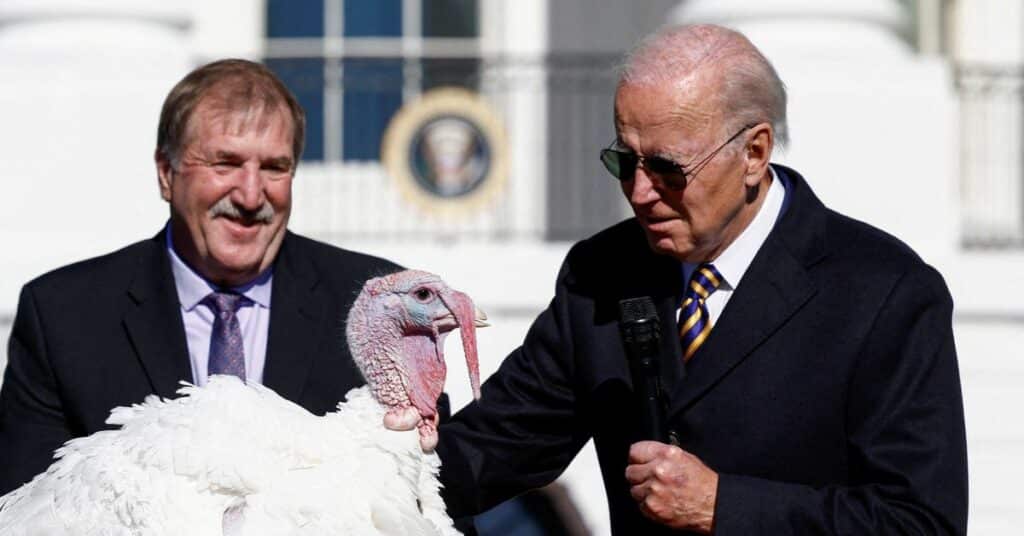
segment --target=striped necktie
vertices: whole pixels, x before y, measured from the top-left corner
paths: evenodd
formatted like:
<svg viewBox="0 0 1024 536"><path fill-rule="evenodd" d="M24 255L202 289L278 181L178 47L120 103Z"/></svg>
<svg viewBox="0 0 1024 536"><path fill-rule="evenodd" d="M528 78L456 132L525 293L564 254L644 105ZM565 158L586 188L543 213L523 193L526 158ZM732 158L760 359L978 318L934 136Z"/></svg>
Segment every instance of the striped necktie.
<svg viewBox="0 0 1024 536"><path fill-rule="evenodd" d="M688 361L705 341L711 330L710 317L704 301L718 288L721 283L722 277L712 264L704 263L699 265L692 275L685 293L681 308L680 321L680 335L684 356L684 361Z"/></svg>

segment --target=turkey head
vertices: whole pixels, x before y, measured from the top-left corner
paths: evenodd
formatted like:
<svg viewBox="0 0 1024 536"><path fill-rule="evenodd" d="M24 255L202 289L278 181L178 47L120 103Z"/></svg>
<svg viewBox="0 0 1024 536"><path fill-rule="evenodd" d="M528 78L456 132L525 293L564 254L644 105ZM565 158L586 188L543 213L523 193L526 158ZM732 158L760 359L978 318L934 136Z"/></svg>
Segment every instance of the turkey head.
<svg viewBox="0 0 1024 536"><path fill-rule="evenodd" d="M479 398L479 367L476 344L475 328L485 326L486 316L476 308L466 294L452 289L434 274L415 270L407 270L368 280L349 312L347 323L347 339L353 358L378 401L389 410L389 417L405 420L419 420L420 442L429 447L436 443L438 418L436 405L445 383L444 340L450 331L459 327L474 397Z"/></svg>

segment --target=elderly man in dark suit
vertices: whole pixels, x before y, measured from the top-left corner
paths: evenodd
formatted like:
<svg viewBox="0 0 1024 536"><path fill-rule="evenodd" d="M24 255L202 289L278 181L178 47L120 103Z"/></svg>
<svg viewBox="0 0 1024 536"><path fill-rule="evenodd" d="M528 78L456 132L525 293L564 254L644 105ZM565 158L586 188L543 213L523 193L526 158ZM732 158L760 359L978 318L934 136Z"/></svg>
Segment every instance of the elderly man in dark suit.
<svg viewBox="0 0 1024 536"><path fill-rule="evenodd" d="M774 146L786 136L786 93L772 66L743 35L713 25L671 29L647 39L627 59L615 95L616 141L600 155L635 212L634 217L573 246L558 276L554 299L529 330L524 343L483 386L482 395L441 428L442 479L453 516L474 512L557 478L588 439L595 440L615 534L712 533L719 535L888 534L965 534L967 510L966 448L960 384L951 326L952 303L942 277L897 238L825 208L797 171L770 163ZM661 364L671 442L644 441L617 319L620 299L651 296L662 323L663 354L674 356Z"/></svg>
<svg viewBox="0 0 1024 536"><path fill-rule="evenodd" d="M27 284L22 292L9 343L8 363L0 398L0 495L20 485L49 466L53 451L69 439L101 430L111 408L141 402L148 394L172 397L182 380L204 384L209 374L231 374L264 384L316 414L331 410L349 389L364 383L352 362L343 338L345 314L366 279L398 269L390 262L318 243L287 231L293 177L303 146L304 114L294 97L267 68L244 60L222 60L194 70L172 89L161 111L156 158L161 196L170 204L170 223L156 236L107 255L61 268Z"/></svg>

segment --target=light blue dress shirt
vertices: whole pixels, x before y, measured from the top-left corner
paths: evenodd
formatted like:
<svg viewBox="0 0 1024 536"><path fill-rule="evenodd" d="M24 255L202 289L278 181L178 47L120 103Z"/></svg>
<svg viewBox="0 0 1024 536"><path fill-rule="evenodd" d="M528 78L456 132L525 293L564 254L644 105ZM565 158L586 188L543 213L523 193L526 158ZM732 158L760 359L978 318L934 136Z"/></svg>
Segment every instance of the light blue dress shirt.
<svg viewBox="0 0 1024 536"><path fill-rule="evenodd" d="M177 293L188 346L193 382L201 386L207 382L209 349L214 316L209 306L200 303L209 294L219 288L206 280L182 260L172 246L170 225L168 223L166 246L171 262L171 267ZM262 383L269 327L272 280L272 269L268 269L253 281L245 285L229 289L246 297L236 315L242 332L246 367L246 377L249 382Z"/></svg>

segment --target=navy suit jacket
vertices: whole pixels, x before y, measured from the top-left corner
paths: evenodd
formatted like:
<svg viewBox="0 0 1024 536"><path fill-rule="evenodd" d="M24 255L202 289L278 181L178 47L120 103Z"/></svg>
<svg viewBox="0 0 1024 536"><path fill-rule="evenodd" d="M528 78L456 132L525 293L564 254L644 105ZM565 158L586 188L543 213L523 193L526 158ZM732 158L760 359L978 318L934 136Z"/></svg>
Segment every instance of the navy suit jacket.
<svg viewBox="0 0 1024 536"><path fill-rule="evenodd" d="M18 486L49 467L54 450L68 440L110 427L104 423L112 408L141 402L149 393L173 398L182 381L192 381L186 339L163 232L154 237L110 254L64 267L28 283L22 291L8 346L8 364L0 394L0 495ZM365 383L352 361L345 339L345 320L349 308L367 279L399 270L398 266L382 259L336 248L288 232L275 261L264 384L315 414L333 410L349 389Z"/></svg>
<svg viewBox="0 0 1024 536"><path fill-rule="evenodd" d="M662 325L664 354L676 357L662 364L662 381L669 394L668 423L686 449L720 474L714 532L719 535L888 534L965 534L967 509L966 449L960 383L951 325L952 300L940 275L894 237L825 208L796 171L775 167L787 178L787 208L756 256L702 348L684 367L675 327L675 310L682 293L680 262L652 253L636 220L630 219L573 246L557 278L555 297L529 330L524 342L483 385L481 399L467 406L441 427L439 448L446 499L453 516L476 512L557 477L589 438L595 441L615 534L657 534L663 530L641 516L624 477L629 446L640 438L629 372L617 324L619 300L641 296L653 297Z"/></svg>

